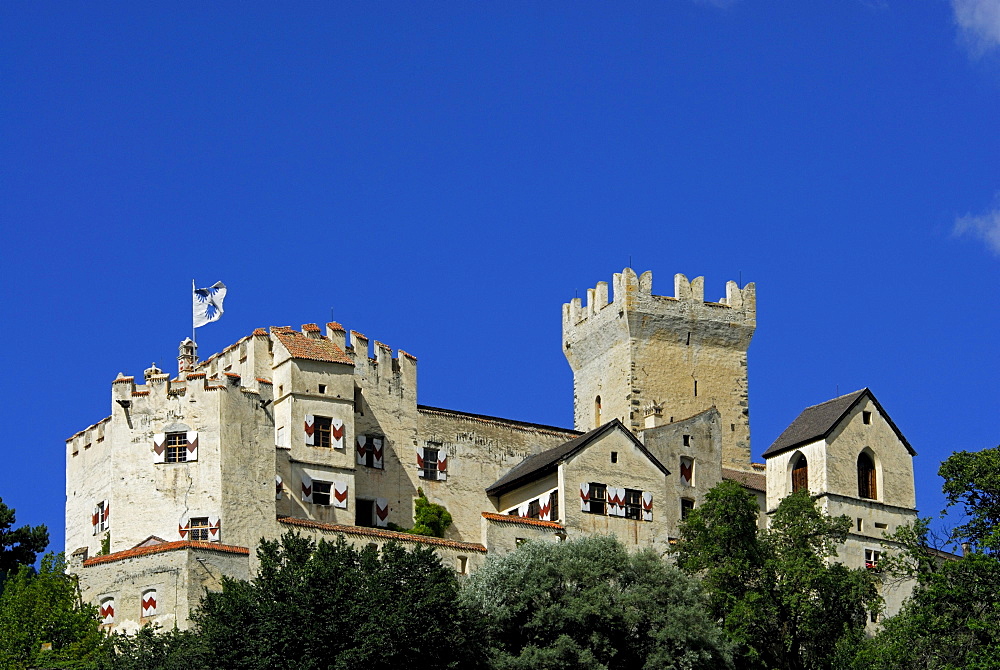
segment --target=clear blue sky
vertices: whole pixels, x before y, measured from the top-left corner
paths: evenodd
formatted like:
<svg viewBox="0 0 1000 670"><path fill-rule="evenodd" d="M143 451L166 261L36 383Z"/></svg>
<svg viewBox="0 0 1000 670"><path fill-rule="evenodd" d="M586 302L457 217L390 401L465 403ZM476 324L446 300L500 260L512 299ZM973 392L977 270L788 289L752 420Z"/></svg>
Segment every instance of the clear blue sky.
<svg viewBox="0 0 1000 670"><path fill-rule="evenodd" d="M0 413L6 432L0 494L24 522L49 524L55 549L62 546L65 438L111 413L110 383L119 371L139 377L152 360L173 372L178 342L190 333L190 281L228 283L223 320L198 330L203 357L262 326L336 321L419 357L420 403L558 425L572 424L572 376L560 350L560 305L627 265L654 272L654 293L671 294L674 272L706 277L707 298L719 298L728 279L757 282L759 326L749 354L753 452L758 457L803 407L869 385L915 448L920 511L934 515L942 508L937 466L951 451L997 445L1000 396L997 350L1000 235L1000 4L995 0L910 0L814 2L657 0L653 2L353 3L152 3L8 2L0 3L0 192L4 397Z"/></svg>

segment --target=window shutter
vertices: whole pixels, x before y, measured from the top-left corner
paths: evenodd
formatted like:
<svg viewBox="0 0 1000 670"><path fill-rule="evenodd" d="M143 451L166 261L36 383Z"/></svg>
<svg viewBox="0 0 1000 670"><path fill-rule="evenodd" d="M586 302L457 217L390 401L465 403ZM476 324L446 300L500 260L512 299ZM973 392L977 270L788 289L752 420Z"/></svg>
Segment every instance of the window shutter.
<svg viewBox="0 0 1000 670"><path fill-rule="evenodd" d="M280 475L275 475L275 500L282 500L283 488L283 483L282 479Z"/></svg>
<svg viewBox="0 0 1000 670"><path fill-rule="evenodd" d="M590 512L590 483L580 483L581 512Z"/></svg>
<svg viewBox="0 0 1000 670"><path fill-rule="evenodd" d="M388 523L389 503L388 499L382 498L377 498L375 502L375 521L376 527L387 527Z"/></svg>
<svg viewBox="0 0 1000 670"><path fill-rule="evenodd" d="M333 484L333 507L347 509L348 490L348 486L347 483L334 481Z"/></svg>
<svg viewBox="0 0 1000 670"><path fill-rule="evenodd" d="M438 461L437 480L447 480L448 474L447 470L448 466L447 455L446 451L442 447L438 451Z"/></svg>
<svg viewBox="0 0 1000 670"><path fill-rule="evenodd" d="M208 536L210 542L219 542L221 538L221 520L217 517L209 517L208 520L209 525Z"/></svg>
<svg viewBox="0 0 1000 670"><path fill-rule="evenodd" d="M693 474L693 459L686 457L681 457L680 462L680 476L681 484L687 486L691 485Z"/></svg>
<svg viewBox="0 0 1000 670"><path fill-rule="evenodd" d="M144 592L141 599L141 616L145 617L154 616L157 612L157 593L155 589L151 589Z"/></svg>
<svg viewBox="0 0 1000 670"><path fill-rule="evenodd" d="M101 619L101 624L113 624L115 617L115 605L114 598L109 598L102 601L99 608L99 615Z"/></svg>
<svg viewBox="0 0 1000 670"><path fill-rule="evenodd" d="M92 521L92 534L97 536L100 519L100 508L95 505L92 511L91 519Z"/></svg>
<svg viewBox="0 0 1000 670"><path fill-rule="evenodd" d="M309 414L305 415L304 428L304 439L306 445L314 445L314 416Z"/></svg>
<svg viewBox="0 0 1000 670"><path fill-rule="evenodd" d="M547 494L538 498L538 502L540 511L539 520L551 521L551 497Z"/></svg>
<svg viewBox="0 0 1000 670"><path fill-rule="evenodd" d="M305 472L301 472L301 498L303 502L312 503L313 501L312 495L313 491L312 486L312 479Z"/></svg>
<svg viewBox="0 0 1000 670"><path fill-rule="evenodd" d="M198 461L198 431L187 431L187 461Z"/></svg>
<svg viewBox="0 0 1000 670"><path fill-rule="evenodd" d="M109 527L109 522L110 504L109 500L104 500L100 523L101 530L107 530Z"/></svg>
<svg viewBox="0 0 1000 670"><path fill-rule="evenodd" d="M384 462L383 458L384 454L384 438L373 438L373 467L380 469L384 469Z"/></svg>
<svg viewBox="0 0 1000 670"><path fill-rule="evenodd" d="M626 515L625 505L626 495L626 490L624 487L620 487L617 489L618 499L618 516L624 518Z"/></svg>
<svg viewBox="0 0 1000 670"><path fill-rule="evenodd" d="M332 446L337 449L344 449L344 425L342 420L336 419L332 420L331 434Z"/></svg>
<svg viewBox="0 0 1000 670"><path fill-rule="evenodd" d="M530 501L520 504L517 509L519 517L523 518L527 518L529 514L530 505Z"/></svg>
<svg viewBox="0 0 1000 670"><path fill-rule="evenodd" d="M366 460L367 443L368 437L362 434L357 436L356 457L356 463L360 465L364 465Z"/></svg>
<svg viewBox="0 0 1000 670"><path fill-rule="evenodd" d="M642 493L642 512L644 521L653 521L652 502L652 493L647 491Z"/></svg>
<svg viewBox="0 0 1000 670"><path fill-rule="evenodd" d="M165 463L165 445L166 435L163 433L158 433L154 435L153 440L154 463Z"/></svg>
<svg viewBox="0 0 1000 670"><path fill-rule="evenodd" d="M424 455L424 447L416 447L416 451L417 463L418 469L422 470L425 468Z"/></svg>
<svg viewBox="0 0 1000 670"><path fill-rule="evenodd" d="M190 521L186 520L183 525L179 524L178 528L179 534L182 540L186 540L189 532L190 525Z"/></svg>
<svg viewBox="0 0 1000 670"><path fill-rule="evenodd" d="M609 486L607 489L607 493L609 501L609 515L613 516L624 517L624 507L623 503L624 493L624 489Z"/></svg>

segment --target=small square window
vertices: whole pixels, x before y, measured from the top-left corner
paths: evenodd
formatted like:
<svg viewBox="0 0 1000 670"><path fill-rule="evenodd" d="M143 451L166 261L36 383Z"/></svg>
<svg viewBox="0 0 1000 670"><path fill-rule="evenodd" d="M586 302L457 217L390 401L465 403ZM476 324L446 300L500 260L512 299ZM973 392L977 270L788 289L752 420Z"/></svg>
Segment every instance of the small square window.
<svg viewBox="0 0 1000 670"><path fill-rule="evenodd" d="M878 571L879 569L879 564L881 553L879 550L869 549L865 549L865 567L871 570Z"/></svg>
<svg viewBox="0 0 1000 670"><path fill-rule="evenodd" d="M318 393L321 394L325 394L326 392L326 385L324 384L319 384L318 387Z"/></svg>
<svg viewBox="0 0 1000 670"><path fill-rule="evenodd" d="M615 450L610 453L610 457L611 463L617 463L618 461L618 454Z"/></svg>
<svg viewBox="0 0 1000 670"><path fill-rule="evenodd" d="M166 433L166 451L164 461L167 463L181 463L187 461L188 449L187 435L184 432Z"/></svg>
<svg viewBox="0 0 1000 670"><path fill-rule="evenodd" d="M642 518L642 492L638 490L625 489L625 518L639 520Z"/></svg>
<svg viewBox="0 0 1000 670"><path fill-rule="evenodd" d="M605 484L589 483L589 513L602 515L606 514L607 494L607 490Z"/></svg>
<svg viewBox="0 0 1000 670"><path fill-rule="evenodd" d="M332 484L329 482L313 481L312 498L314 504L327 506L331 504L331 492Z"/></svg>
<svg viewBox="0 0 1000 670"><path fill-rule="evenodd" d="M190 524L188 538L191 541L209 541L209 519L206 517L190 518Z"/></svg>

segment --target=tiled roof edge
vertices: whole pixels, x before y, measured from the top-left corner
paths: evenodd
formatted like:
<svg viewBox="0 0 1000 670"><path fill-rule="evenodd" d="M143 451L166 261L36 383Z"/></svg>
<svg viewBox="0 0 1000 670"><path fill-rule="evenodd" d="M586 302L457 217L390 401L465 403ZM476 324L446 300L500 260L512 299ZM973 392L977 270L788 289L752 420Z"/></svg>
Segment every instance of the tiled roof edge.
<svg viewBox="0 0 1000 670"><path fill-rule="evenodd" d="M174 541L151 546L134 548L105 555L92 557L83 562L83 567L89 567L95 565L119 561L140 556L171 551L181 549L202 549L226 553L249 555L249 549L245 547L208 542L196 541Z"/></svg>
<svg viewBox="0 0 1000 670"><path fill-rule="evenodd" d="M564 526L556 522L537 519L525 518L517 516L500 514L487 512L483 512L482 517L488 520L500 523L508 523L564 530Z"/></svg>
<svg viewBox="0 0 1000 670"><path fill-rule="evenodd" d="M280 517L277 522L290 525L329 531L349 535L356 535L438 546L486 553L486 549L482 544L461 542L434 537L422 536L376 528L330 524L292 517Z"/></svg>

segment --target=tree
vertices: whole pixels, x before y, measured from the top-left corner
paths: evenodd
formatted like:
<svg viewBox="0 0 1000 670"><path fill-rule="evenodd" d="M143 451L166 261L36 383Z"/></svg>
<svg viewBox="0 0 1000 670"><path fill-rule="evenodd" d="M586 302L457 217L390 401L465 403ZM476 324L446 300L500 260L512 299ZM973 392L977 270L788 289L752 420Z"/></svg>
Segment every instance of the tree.
<svg viewBox="0 0 1000 670"><path fill-rule="evenodd" d="M771 518L771 527L765 531L757 530L757 505L754 496L733 482L722 482L707 493L704 505L692 511L682 528L677 554L679 567L688 574L700 576L709 592L713 613L722 620L723 626L737 646L738 667L755 668L819 669L833 667L843 650L863 638L868 612L881 607L874 575L864 569L852 570L828 560L836 554L836 546L845 539L850 523L846 517L833 518L821 512L804 489L784 498Z"/></svg>
<svg viewBox="0 0 1000 670"><path fill-rule="evenodd" d="M969 519L967 523L954 529L955 539L969 544L972 549L1000 555L1000 446L975 452L958 451L954 453L942 463L938 473L945 481L943 488L949 507L960 503Z"/></svg>
<svg viewBox="0 0 1000 670"><path fill-rule="evenodd" d="M49 540L48 532L45 524L32 527L27 525L12 530L15 522L15 513L14 509L7 507L0 497L0 585L4 576L17 571L18 567L22 565L33 565L39 553L43 551L48 544Z"/></svg>
<svg viewBox="0 0 1000 670"><path fill-rule="evenodd" d="M117 633L110 636L106 644L106 654L98 664L99 670L192 670L206 667L208 652L200 637L193 631L182 631L175 629L168 631L160 631L156 627L147 625L134 634Z"/></svg>
<svg viewBox="0 0 1000 670"><path fill-rule="evenodd" d="M90 668L100 655L103 637L98 628L97 608L82 602L75 577L66 573L62 555L49 553L44 556L37 574L31 566L23 565L7 581L0 599L0 667L15 670L28 667Z"/></svg>
<svg viewBox="0 0 1000 670"><path fill-rule="evenodd" d="M446 530L453 522L452 516L444 506L436 503L431 503L426 496L422 488L418 488L418 495L414 501L414 526L410 528L405 528L389 522L388 528L395 531L419 535L443 538Z"/></svg>
<svg viewBox="0 0 1000 670"><path fill-rule="evenodd" d="M475 626L458 604L458 578L428 547L408 551L395 543L357 550L340 538L334 543L318 542L289 532L278 541L263 541L256 552L261 566L253 582L224 579L222 592L207 593L194 617L206 649L210 650L209 666L228 669L290 667L302 670L325 668L363 668L367 669L475 667L477 657Z"/></svg>
<svg viewBox="0 0 1000 670"><path fill-rule="evenodd" d="M482 618L488 630L490 666L499 670L588 667L604 670L643 668L729 668L728 643L709 614L701 586L648 550L631 554L612 537L595 537L559 543L527 542L510 554L489 559L483 567L472 575L462 591L462 600Z"/></svg>

